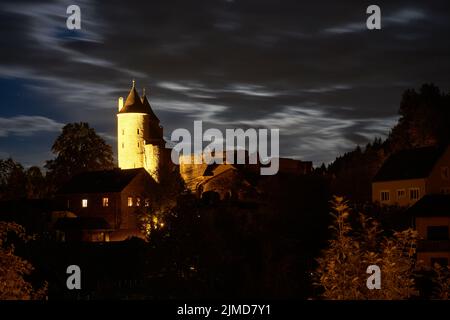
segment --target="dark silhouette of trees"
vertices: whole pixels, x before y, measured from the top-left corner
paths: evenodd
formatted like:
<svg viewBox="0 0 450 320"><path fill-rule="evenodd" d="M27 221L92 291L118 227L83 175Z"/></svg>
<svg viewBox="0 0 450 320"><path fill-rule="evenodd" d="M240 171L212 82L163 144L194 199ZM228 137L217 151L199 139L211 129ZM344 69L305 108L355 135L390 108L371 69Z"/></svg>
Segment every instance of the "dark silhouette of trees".
<svg viewBox="0 0 450 320"><path fill-rule="evenodd" d="M2 200L21 199L26 197L26 185L27 181L26 174L22 165L10 158L5 160L0 160L0 199Z"/></svg>
<svg viewBox="0 0 450 320"><path fill-rule="evenodd" d="M26 195L27 199L40 199L45 198L48 194L48 188L46 178L39 167L35 166L32 166L25 171L26 179Z"/></svg>
<svg viewBox="0 0 450 320"><path fill-rule="evenodd" d="M400 117L398 124L392 130L387 140L390 149L394 151L430 145L448 145L450 138L450 98L449 94L443 94L438 87L433 84L424 84L418 91L411 89L404 92L400 105L399 113Z"/></svg>
<svg viewBox="0 0 450 320"><path fill-rule="evenodd" d="M10 158L5 160L0 160L0 200L35 199L42 199L50 196L59 187L66 182L73 176L84 171L88 171L106 169L110 169L114 167L112 148L99 136L95 132L87 123L72 123L65 126L61 135L57 138L52 147L52 151L56 154L56 158L52 160L47 161L45 167L48 172L44 175L40 168L35 166L26 169L19 163Z"/></svg>
<svg viewBox="0 0 450 320"><path fill-rule="evenodd" d="M19 163L10 158L5 160L0 160L0 200L4 200L33 199L41 199L46 196L47 188L45 177L42 173L39 167L34 166L26 169Z"/></svg>
<svg viewBox="0 0 450 320"><path fill-rule="evenodd" d="M71 123L64 126L61 133L52 146L52 152L56 155L55 159L47 161L45 166L48 171L47 175L54 188L57 188L67 181L76 174L86 171L90 171L106 169L110 169L114 167L113 153L111 146L107 144L103 138L98 135L93 128L90 128L88 124L82 122L80 123Z"/></svg>
<svg viewBox="0 0 450 320"><path fill-rule="evenodd" d="M352 151L336 158L336 160L327 167L326 174L328 175L333 193L344 196L354 201L362 203L371 200L371 181L382 164L391 154L401 150L433 145L438 146L447 146L450 141L450 94L443 94L438 87L433 84L424 84L418 91L411 89L405 91L402 96L399 111L400 118L384 141L380 138L376 138L363 149L359 145Z"/></svg>
<svg viewBox="0 0 450 320"><path fill-rule="evenodd" d="M312 286L309 275L313 268L314 258L326 244L328 217L328 191L321 176L278 176L261 178L257 186L261 193L261 198L249 202L230 199L212 201L213 195L208 199L199 199L190 194L183 194L178 197L176 205L163 216L163 220L151 221L152 228L148 244L154 248L149 264L153 279L157 278L164 286L165 294L178 298L195 297L207 297L221 298L225 297L306 298L312 294ZM163 227L157 224L162 221Z"/></svg>

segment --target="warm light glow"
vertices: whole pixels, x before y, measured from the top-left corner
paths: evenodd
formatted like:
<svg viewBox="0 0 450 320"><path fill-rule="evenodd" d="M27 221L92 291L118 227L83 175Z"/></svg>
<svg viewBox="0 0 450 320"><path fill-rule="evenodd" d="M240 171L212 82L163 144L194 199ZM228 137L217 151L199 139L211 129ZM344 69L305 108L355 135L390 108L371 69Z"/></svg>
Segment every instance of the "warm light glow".
<svg viewBox="0 0 450 320"><path fill-rule="evenodd" d="M145 226L145 233L148 237L150 235L151 229L151 225L150 223L146 223Z"/></svg>
<svg viewBox="0 0 450 320"><path fill-rule="evenodd" d="M82 199L82 207L85 208L88 206L88 200L86 199Z"/></svg>
<svg viewBox="0 0 450 320"><path fill-rule="evenodd" d="M123 97L119 97L118 102L118 110L120 111L123 107L124 101Z"/></svg>
<svg viewBox="0 0 450 320"><path fill-rule="evenodd" d="M155 181L159 182L159 166L161 154L160 145L148 144L145 142L151 140L150 130L147 129L151 127L148 115L144 113L118 113L118 129L117 134L118 142L118 160L119 168L124 169L141 168L145 168L148 173L153 177Z"/></svg>
<svg viewBox="0 0 450 320"><path fill-rule="evenodd" d="M155 216L153 216L152 220L154 227L154 229L157 229L158 227L158 218Z"/></svg>

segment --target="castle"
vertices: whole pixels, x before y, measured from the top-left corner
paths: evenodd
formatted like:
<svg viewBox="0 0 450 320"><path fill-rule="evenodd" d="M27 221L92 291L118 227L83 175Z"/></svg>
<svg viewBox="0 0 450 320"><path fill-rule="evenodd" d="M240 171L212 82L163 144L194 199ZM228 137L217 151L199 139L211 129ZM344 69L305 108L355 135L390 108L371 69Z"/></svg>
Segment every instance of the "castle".
<svg viewBox="0 0 450 320"><path fill-rule="evenodd" d="M165 148L165 142L163 138L163 129L158 118L154 113L146 96L144 88L144 94L140 97L135 88L135 80L125 101L122 97L119 98L117 119L118 125L117 137L118 149L118 165L120 169L125 169L144 168L153 178L157 182L159 182L161 170L164 168L164 163L170 155L170 150Z"/></svg>
<svg viewBox="0 0 450 320"><path fill-rule="evenodd" d="M117 116L117 135L118 169L84 172L74 177L57 192L57 200L61 210L56 212L54 228L57 232L57 237L63 241L120 241L132 236L142 237L139 220L137 213L154 201L164 187L173 188L165 178L173 174L182 179L187 190L201 198L217 200L226 200L254 202L262 198L255 177L259 175L259 165L236 165L225 161L221 164L203 164L187 163L182 160L194 155L183 155L179 166L171 162L171 148L166 148L160 121L153 111L144 91L142 97L137 92L134 80L126 100L119 98ZM303 175L311 172L312 163L293 159L279 158L280 172L289 175Z"/></svg>

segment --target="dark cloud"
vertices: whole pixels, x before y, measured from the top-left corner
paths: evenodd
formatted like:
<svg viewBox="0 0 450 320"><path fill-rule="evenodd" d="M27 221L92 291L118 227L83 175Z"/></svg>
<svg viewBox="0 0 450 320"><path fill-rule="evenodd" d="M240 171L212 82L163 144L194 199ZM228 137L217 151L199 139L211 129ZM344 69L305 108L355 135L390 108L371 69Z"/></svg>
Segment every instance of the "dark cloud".
<svg viewBox="0 0 450 320"><path fill-rule="evenodd" d="M66 8L74 1L3 1L0 5L0 81L15 85L2 86L0 120L10 125L8 129L0 129L0 154L11 154L28 163L41 163L48 154L55 129L63 122L87 121L114 144L117 98L126 95L133 77L150 92L151 103L166 128L166 137L174 129L180 127L192 128L192 120L205 120L205 127L280 127L282 155L311 159L317 163L331 161L338 154L353 148L355 144L365 144L376 136L386 135L397 118L397 111L402 91L425 82L435 82L445 90L449 90L450 46L444 37L450 30L448 1L419 2L403 1L378 1L382 14L382 31L365 30L366 7L371 4L359 1L238 1L206 0L194 1L76 1L82 12L82 30L75 32L66 30ZM21 124L17 122L19 115L48 121L48 128L31 124L29 132L44 134L48 139L21 138L19 147L16 140ZM10 90L29 97L25 100L15 97ZM31 142L39 151L32 155L28 146Z"/></svg>

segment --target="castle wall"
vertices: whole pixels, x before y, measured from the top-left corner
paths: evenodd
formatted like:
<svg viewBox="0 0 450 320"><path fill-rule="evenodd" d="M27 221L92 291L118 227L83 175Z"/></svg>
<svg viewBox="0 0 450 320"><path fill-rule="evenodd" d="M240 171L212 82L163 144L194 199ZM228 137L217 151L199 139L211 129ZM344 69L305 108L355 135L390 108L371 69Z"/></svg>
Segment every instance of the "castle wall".
<svg viewBox="0 0 450 320"><path fill-rule="evenodd" d="M145 153L144 158L144 167L147 171L153 178L156 182L159 182L160 178L161 162L162 153L161 155L161 148L159 145L147 144L144 149Z"/></svg>
<svg viewBox="0 0 450 320"><path fill-rule="evenodd" d="M144 167L144 151L145 141L149 140L148 123L148 115L139 113L123 113L117 115L118 119L118 131L117 135L118 139L118 164L120 169L130 169Z"/></svg>
<svg viewBox="0 0 450 320"><path fill-rule="evenodd" d="M198 185L206 179L203 174L208 164L202 163L198 164L194 163L195 157L198 157L198 155L182 155L179 159L179 166L180 174L186 185L189 190L195 194L197 190ZM200 159L197 160L200 162Z"/></svg>

